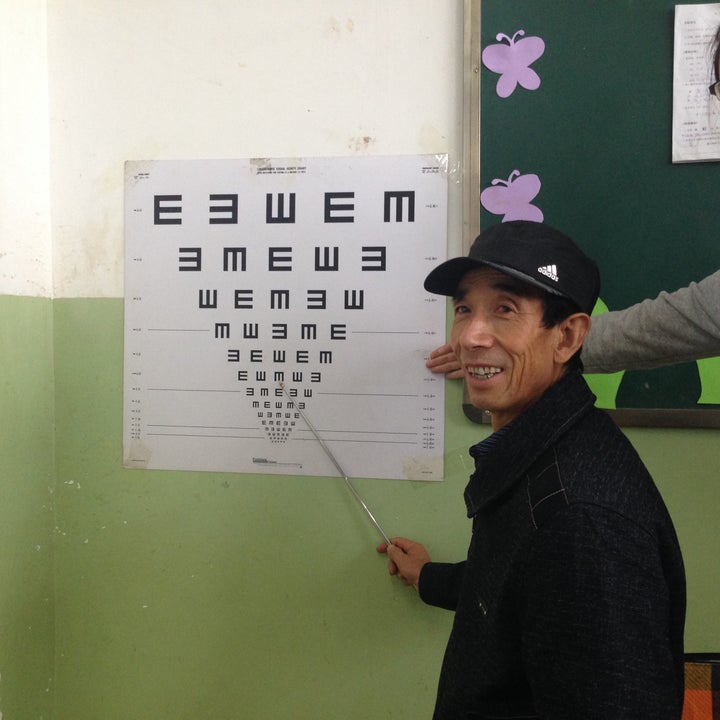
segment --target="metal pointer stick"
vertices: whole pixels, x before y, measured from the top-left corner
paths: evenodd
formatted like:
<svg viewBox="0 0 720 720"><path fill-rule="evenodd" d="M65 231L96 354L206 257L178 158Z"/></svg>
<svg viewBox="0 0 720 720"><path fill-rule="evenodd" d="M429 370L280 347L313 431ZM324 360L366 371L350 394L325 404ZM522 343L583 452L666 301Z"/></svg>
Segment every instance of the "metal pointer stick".
<svg viewBox="0 0 720 720"><path fill-rule="evenodd" d="M344 480L347 486L355 498L361 506L375 527L388 545L392 545L390 539L376 519L359 493L356 489L348 476L344 471L337 460L305 414L298 406L296 409L324 451ZM290 401L294 401L286 389L283 383L278 384Z"/></svg>

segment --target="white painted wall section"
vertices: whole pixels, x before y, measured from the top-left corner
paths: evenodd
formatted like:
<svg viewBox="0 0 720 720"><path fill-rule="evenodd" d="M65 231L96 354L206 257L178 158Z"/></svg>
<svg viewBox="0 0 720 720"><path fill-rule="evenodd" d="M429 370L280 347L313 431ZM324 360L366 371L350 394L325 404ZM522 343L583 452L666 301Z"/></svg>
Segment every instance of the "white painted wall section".
<svg viewBox="0 0 720 720"><path fill-rule="evenodd" d="M205 3L185 0L48 0L48 51L50 96L52 231L54 254L54 295L61 297L120 297L123 293L123 164L125 160L191 158L299 157L381 154L449 153L450 235L459 253L461 220L460 175L462 112L463 3L458 0L270 0L266 2L219 0Z"/></svg>
<svg viewBox="0 0 720 720"><path fill-rule="evenodd" d="M44 0L0 0L0 294L9 295L49 297L52 291L52 252L50 228L49 171L46 16Z"/></svg>

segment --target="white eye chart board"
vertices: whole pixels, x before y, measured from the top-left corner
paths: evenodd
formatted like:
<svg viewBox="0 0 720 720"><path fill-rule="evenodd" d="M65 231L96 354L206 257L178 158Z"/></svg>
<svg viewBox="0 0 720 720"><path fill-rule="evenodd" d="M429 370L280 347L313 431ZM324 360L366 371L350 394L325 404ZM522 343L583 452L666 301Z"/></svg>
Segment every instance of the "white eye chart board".
<svg viewBox="0 0 720 720"><path fill-rule="evenodd" d="M445 341L445 300L422 289L425 275L445 258L447 227L447 156L417 156L222 160L130 161L125 164L125 218L124 467L133 468L331 476L338 473L300 414L301 409L350 477L441 480L443 476L444 382L424 367L429 352Z"/></svg>

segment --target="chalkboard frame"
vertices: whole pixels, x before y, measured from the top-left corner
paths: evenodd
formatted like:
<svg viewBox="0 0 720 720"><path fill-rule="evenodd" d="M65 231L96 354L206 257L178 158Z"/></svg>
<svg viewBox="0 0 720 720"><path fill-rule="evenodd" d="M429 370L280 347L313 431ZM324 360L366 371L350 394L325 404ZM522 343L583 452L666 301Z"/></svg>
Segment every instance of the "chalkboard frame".
<svg viewBox="0 0 720 720"><path fill-rule="evenodd" d="M481 63L484 7L503 0L464 0L464 17L464 144L463 247L467 250L479 231L484 212L478 204L484 178L481 160L483 156L481 118L493 111L483 104L482 80L493 76ZM720 409L715 405L686 407L620 407L606 409L619 425L666 428L720 428ZM466 416L475 423L490 424L490 414L475 407L469 401L469 397L466 390L463 394L463 409ZM674 3L654 3L652 9L656 13L659 7L665 14L662 32L669 33L672 41ZM619 0L611 0L615 10L622 12L626 5ZM585 5L588 12L598 7L596 3L582 1L576 5ZM658 147L663 148L665 143L669 146L671 138L668 130L667 137L658 142ZM686 166L677 171L686 178L693 169ZM709 264L704 274L712 273L717 267ZM699 280L703 275L696 272L689 278ZM485 218L483 225L499 221ZM667 75L672 78L672 66L667 68ZM667 50L668 37L664 37L664 46ZM519 5L503 3L504 8ZM648 39L649 47L655 51L652 41ZM671 97L671 90L665 89L665 95ZM504 32L511 32L513 27L504 28ZM668 128L672 118L665 118ZM543 2L544 8L549 11L548 4ZM666 99L664 112L668 112ZM667 163L671 163L668 150ZM645 297L654 296L649 292ZM670 286L662 289L674 289Z"/></svg>

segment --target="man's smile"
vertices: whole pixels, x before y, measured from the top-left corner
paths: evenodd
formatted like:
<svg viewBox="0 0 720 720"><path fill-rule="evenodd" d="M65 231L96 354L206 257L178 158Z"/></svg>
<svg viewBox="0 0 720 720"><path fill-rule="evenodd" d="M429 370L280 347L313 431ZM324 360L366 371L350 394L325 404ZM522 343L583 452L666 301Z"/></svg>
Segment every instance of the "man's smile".
<svg viewBox="0 0 720 720"><path fill-rule="evenodd" d="M495 366L467 366L466 369L467 374L474 378L479 379L487 380L504 371L503 369Z"/></svg>

